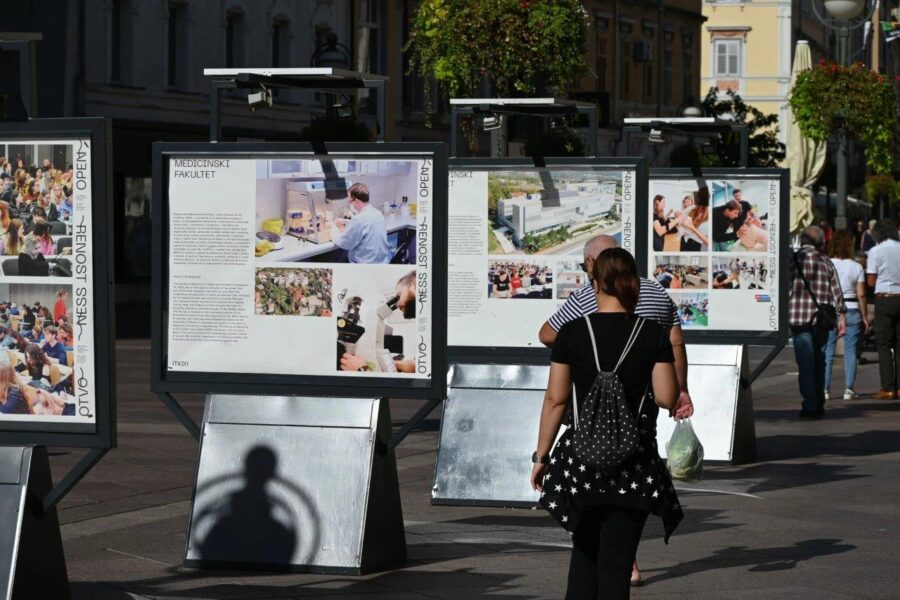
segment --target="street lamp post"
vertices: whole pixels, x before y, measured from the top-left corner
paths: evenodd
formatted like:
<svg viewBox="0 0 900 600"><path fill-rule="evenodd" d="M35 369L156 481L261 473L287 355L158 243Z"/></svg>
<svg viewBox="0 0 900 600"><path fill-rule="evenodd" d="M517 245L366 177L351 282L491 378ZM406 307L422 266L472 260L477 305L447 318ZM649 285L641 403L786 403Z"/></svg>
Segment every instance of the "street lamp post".
<svg viewBox="0 0 900 600"><path fill-rule="evenodd" d="M823 15L819 6L819 0L810 0L814 15L823 25L837 32L837 60L840 65L849 67L850 59L849 43L851 31L867 23L877 8L877 0L824 0L823 5L828 16ZM847 230L847 199L848 139L846 130L842 127L838 131L837 170L837 191L835 225L835 230ZM871 4L866 17L861 19L857 18L867 6Z"/></svg>

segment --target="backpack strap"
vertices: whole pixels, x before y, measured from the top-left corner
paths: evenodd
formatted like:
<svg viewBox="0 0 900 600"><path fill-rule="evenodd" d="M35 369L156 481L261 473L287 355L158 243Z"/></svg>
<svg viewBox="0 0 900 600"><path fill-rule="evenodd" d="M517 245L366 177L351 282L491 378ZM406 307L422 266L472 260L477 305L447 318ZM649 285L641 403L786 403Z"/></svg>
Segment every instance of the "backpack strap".
<svg viewBox="0 0 900 600"><path fill-rule="evenodd" d="M645 321L643 317L638 317L621 355L613 371L615 373L622 364L636 341L641 331Z"/></svg>
<svg viewBox="0 0 900 600"><path fill-rule="evenodd" d="M588 329L591 340L591 346L594 354L595 362L596 367L599 373L601 371L595 338L591 323L589 317L589 315L585 315L584 318L587 324Z"/></svg>

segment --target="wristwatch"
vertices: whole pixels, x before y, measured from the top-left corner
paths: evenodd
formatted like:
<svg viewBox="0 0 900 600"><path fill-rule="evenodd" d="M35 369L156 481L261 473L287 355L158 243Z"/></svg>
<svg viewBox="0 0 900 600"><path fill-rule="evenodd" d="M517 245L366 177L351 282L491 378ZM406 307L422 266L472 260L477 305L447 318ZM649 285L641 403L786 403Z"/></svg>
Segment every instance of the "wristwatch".
<svg viewBox="0 0 900 600"><path fill-rule="evenodd" d="M537 464L539 463L545 465L549 465L549 456L545 455L539 455L535 451L532 456L532 463Z"/></svg>

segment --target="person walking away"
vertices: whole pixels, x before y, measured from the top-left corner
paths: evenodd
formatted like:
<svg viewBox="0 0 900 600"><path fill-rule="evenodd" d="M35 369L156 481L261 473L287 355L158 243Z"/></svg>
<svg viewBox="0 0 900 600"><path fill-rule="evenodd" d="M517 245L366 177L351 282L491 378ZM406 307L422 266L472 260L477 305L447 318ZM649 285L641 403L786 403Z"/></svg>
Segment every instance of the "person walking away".
<svg viewBox="0 0 900 600"><path fill-rule="evenodd" d="M862 235L860 248L864 253L868 253L876 244L873 232L878 220L873 219L872 218L869 222L868 228Z"/></svg>
<svg viewBox="0 0 900 600"><path fill-rule="evenodd" d="M574 537L565 598L569 600L626 599L630 596L630 573L645 522L651 512L663 518L666 542L683 516L671 479L657 449L655 424L659 408L674 410L679 390L671 344L664 326L635 315L641 282L633 256L619 247L604 250L593 263L592 278L598 311L564 324L553 343L548 384L542 409L537 447L533 455L532 488L541 492L540 503ZM568 427L550 454L571 397L576 418L600 370L614 372L624 390L624 399L636 423L638 448L612 470L596 471L574 452L573 427ZM649 401L647 391L652 383L655 402ZM602 331L602 344L596 344L596 335Z"/></svg>
<svg viewBox="0 0 900 600"><path fill-rule="evenodd" d="M884 400L897 399L900 380L900 240L897 228L891 220L886 219L876 224L873 232L877 245L869 251L866 271L868 276L868 284L875 289L875 339L879 361L880 391L875 395L876 399Z"/></svg>
<svg viewBox="0 0 900 600"><path fill-rule="evenodd" d="M640 278L639 294L635 314L656 322L666 329L674 352L676 374L680 389L674 410L670 412L670 416L677 420L691 417L695 413L688 387L688 362L681 324L677 308L669 295L655 279ZM610 235L598 235L589 240L584 244L582 268L588 276L588 284L572 293L561 308L548 319L541 327L538 336L541 343L548 347L552 347L559 332L566 323L597 312L598 308L592 278L596 259L606 249L618 247L618 241ZM633 566L632 581L634 585L640 585L641 577L636 561ZM652 398L652 387L648 398Z"/></svg>
<svg viewBox="0 0 900 600"><path fill-rule="evenodd" d="M842 336L846 328L843 297L837 275L832 263L823 251L824 235L818 226L808 226L801 235L801 247L793 256L790 269L789 322L793 338L794 350L799 372L798 378L802 401L801 418L818 418L824 416L825 348L831 327L826 328L817 313L827 312L831 306L837 315L837 336Z"/></svg>
<svg viewBox="0 0 900 600"><path fill-rule="evenodd" d="M832 240L832 261L838 276L846 309L846 332L844 338L844 372L845 386L843 396L844 401L857 398L854 388L857 369L857 340L868 331L867 304L864 268L852 258L856 255L853 234L847 231L836 231ZM825 353L826 358L824 392L825 401L829 400L832 370L838 338L837 331L832 329L827 342Z"/></svg>

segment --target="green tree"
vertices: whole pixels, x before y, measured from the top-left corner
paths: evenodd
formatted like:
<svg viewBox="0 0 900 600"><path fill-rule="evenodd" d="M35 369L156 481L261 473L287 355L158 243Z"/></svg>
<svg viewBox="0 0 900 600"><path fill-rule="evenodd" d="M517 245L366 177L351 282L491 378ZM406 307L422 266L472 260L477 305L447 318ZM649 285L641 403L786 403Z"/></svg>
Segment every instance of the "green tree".
<svg viewBox="0 0 900 600"><path fill-rule="evenodd" d="M544 86L555 86L560 93L574 85L587 68L584 56L587 36L588 15L579 0L421 0L412 19L409 41L404 48L410 58L410 72L416 72L423 77L427 99L432 76L437 81L443 92L451 97L477 97L484 82L489 83L491 92L495 97L507 97L517 93L531 94L541 91Z"/></svg>
<svg viewBox="0 0 900 600"><path fill-rule="evenodd" d="M786 157L785 145L778 140L779 126L777 114L767 114L744 102L740 95L732 90L727 91L724 97L721 97L718 88L712 87L702 103L707 115L747 126L749 139L749 167L775 167ZM739 139L734 139L731 144L716 143L716 153L712 160L706 160L717 164L705 166L740 166Z"/></svg>

